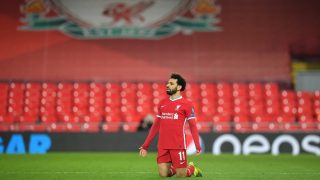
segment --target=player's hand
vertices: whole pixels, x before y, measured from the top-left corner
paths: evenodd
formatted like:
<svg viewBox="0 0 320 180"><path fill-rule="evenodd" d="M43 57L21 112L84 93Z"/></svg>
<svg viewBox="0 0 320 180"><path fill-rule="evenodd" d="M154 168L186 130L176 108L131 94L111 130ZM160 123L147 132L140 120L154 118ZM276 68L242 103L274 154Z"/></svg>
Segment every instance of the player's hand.
<svg viewBox="0 0 320 180"><path fill-rule="evenodd" d="M145 157L146 157L147 153L147 150L143 149L142 147L138 148L140 149L140 154L139 152L140 156Z"/></svg>
<svg viewBox="0 0 320 180"><path fill-rule="evenodd" d="M201 153L201 149L199 150L198 148L196 151L196 156L200 155Z"/></svg>

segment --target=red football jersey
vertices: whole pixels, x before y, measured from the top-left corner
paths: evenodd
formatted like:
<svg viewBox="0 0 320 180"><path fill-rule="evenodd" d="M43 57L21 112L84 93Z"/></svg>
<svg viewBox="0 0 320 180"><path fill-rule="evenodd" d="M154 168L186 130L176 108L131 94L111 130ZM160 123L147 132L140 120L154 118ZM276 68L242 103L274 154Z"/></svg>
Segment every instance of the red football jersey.
<svg viewBox="0 0 320 180"><path fill-rule="evenodd" d="M174 100L169 99L169 98L162 101L159 104L157 117L159 122L159 131L158 148L167 149L186 149L185 126L188 120L195 119L195 115L193 106L191 102L181 97Z"/></svg>

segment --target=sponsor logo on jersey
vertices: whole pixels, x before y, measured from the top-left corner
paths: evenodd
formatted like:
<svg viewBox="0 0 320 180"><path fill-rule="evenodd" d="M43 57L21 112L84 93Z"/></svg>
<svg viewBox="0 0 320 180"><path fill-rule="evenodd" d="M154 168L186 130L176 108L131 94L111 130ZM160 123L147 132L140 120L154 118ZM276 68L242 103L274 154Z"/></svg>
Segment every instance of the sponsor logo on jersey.
<svg viewBox="0 0 320 180"><path fill-rule="evenodd" d="M163 119L168 119L170 120L174 119L175 120L179 119L179 117L178 113L172 113L162 112L160 118Z"/></svg>
<svg viewBox="0 0 320 180"><path fill-rule="evenodd" d="M26 0L20 9L24 16L21 21L25 24L19 28L22 30L55 30L60 31L72 37L84 39L119 38L152 39L159 39L171 36L180 33L187 35L197 31L206 31L208 32L221 31L222 29L216 25L221 21L217 17L221 11L221 7L216 4L216 0L123 0L92 0L88 1L82 0Z"/></svg>

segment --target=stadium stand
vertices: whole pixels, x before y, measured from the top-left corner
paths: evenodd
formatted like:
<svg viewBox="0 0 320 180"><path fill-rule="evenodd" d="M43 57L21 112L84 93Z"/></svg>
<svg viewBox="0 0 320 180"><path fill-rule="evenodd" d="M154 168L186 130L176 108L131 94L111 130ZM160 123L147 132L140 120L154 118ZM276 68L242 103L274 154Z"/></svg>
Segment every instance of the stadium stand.
<svg viewBox="0 0 320 180"><path fill-rule="evenodd" d="M127 82L115 83L109 82L105 83L99 82L61 82L57 83L47 82L0 82L0 132L26 132L24 131L40 132L44 131L51 132L136 132L141 119L148 114L157 114L157 106L162 98L166 97L164 83L139 83ZM320 131L320 91L309 92L281 89L277 83L239 83L219 82L217 83L190 83L183 95L194 103L200 132L236 132L240 133L251 132L307 132Z"/></svg>

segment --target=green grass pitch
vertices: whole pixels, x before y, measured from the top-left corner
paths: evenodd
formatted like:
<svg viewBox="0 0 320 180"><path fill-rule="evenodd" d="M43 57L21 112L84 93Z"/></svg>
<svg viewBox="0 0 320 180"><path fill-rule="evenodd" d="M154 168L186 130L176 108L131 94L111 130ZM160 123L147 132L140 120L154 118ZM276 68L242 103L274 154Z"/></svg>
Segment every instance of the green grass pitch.
<svg viewBox="0 0 320 180"><path fill-rule="evenodd" d="M157 173L157 167L155 162L156 154L150 152L146 158L139 157L137 152L135 153L51 153L44 155L0 155L0 180L15 179L31 180L39 179L43 180L56 179L80 180L83 179L117 179L121 180L128 179L132 180L139 179L161 179ZM203 154L197 157L193 156L189 156L189 160L192 161L202 169L204 177L196 179L219 179L223 180L228 179L264 179L268 180L272 179L320 179L320 157L313 155L300 155L298 156L284 155L277 156L267 155L234 156L229 154L227 155L214 156L211 154Z"/></svg>

